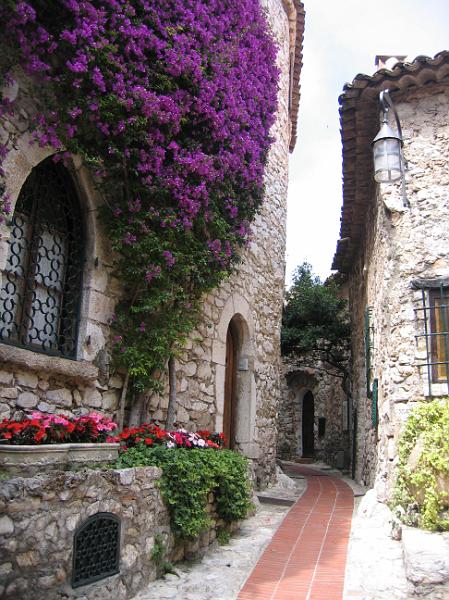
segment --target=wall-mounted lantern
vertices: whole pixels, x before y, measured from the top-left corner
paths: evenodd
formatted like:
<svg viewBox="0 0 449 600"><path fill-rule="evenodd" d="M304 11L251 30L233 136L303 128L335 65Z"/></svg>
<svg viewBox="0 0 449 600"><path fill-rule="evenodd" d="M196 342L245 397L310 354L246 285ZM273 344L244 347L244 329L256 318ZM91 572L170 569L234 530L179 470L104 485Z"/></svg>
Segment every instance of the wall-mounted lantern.
<svg viewBox="0 0 449 600"><path fill-rule="evenodd" d="M402 131L398 115L389 93L389 90L385 90L379 93L379 99L382 111L382 122L380 130L372 142L374 162L374 178L377 183L390 183L400 179L402 183L403 202L405 206L409 206L405 191L404 164L402 149L403 144ZM395 119L397 131L394 131L388 122L388 114L391 109Z"/></svg>

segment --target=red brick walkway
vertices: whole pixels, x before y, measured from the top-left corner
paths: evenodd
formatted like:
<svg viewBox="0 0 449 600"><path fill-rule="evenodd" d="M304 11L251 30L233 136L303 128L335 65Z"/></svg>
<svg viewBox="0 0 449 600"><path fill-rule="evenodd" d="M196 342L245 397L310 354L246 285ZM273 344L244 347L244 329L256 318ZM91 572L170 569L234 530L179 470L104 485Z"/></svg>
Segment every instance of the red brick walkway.
<svg viewBox="0 0 449 600"><path fill-rule="evenodd" d="M288 513L265 550L239 594L238 600L341 600L343 595L344 578L347 549L354 503L352 490L348 485L339 479L305 466L289 466L289 472L299 473L307 478L307 490Z"/></svg>

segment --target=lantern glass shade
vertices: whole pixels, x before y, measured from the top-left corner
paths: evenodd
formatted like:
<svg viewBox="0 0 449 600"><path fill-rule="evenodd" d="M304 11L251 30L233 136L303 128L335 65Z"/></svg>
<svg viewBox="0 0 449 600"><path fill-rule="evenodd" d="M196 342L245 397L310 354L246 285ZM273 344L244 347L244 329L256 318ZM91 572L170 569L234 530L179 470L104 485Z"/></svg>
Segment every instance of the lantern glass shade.
<svg viewBox="0 0 449 600"><path fill-rule="evenodd" d="M377 182L382 183L388 183L393 182L401 178L402 172L401 149L401 141L397 138L382 138L375 141L373 145L374 167L374 177Z"/></svg>

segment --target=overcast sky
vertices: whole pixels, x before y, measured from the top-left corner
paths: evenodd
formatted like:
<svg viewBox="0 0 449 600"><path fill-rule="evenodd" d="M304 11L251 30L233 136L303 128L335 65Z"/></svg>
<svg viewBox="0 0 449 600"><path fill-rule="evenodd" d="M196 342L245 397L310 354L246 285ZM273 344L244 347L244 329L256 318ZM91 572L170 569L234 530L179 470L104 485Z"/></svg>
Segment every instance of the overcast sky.
<svg viewBox="0 0 449 600"><path fill-rule="evenodd" d="M339 128L338 99L346 82L352 81L358 73L373 74L375 54L396 54L412 56L425 55L433 56L441 50L449 50L449 0L379 0L372 2L361 0L304 0L306 12L298 138L295 150L290 158L290 175L287 232L287 285L295 267L306 260L312 264L315 273L324 278L329 275L339 233L342 197L341 184L341 144Z"/></svg>

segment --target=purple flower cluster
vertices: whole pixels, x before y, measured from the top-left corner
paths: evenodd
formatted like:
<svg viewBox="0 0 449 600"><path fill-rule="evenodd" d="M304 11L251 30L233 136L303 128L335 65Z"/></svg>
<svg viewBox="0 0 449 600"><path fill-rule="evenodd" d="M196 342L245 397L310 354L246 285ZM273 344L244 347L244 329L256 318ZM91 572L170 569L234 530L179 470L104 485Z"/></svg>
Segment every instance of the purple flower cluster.
<svg viewBox="0 0 449 600"><path fill-rule="evenodd" d="M176 223L188 230L193 228L197 219L211 223L218 217L228 221L237 243L242 236L238 217L251 217L261 195L265 159L270 142L269 131L275 117L278 72L275 66L275 48L257 0L190 0L61 0L58 20L51 17L53 1L30 0L17 2L15 13L7 15L5 10L0 10L0 18L7 23L5 34L19 45L24 67L29 74L56 84L66 103L64 123L58 110L37 117L35 139L41 144L61 148L88 126L95 131L97 149L107 145L112 156L125 156L147 190L153 187L163 188L176 216ZM132 201L129 212L138 213L137 204L148 205L151 197ZM245 196L246 210L238 211L240 191ZM144 135L134 135L144 121ZM130 244L130 236L123 236L123 244ZM225 191L232 193L232 198L225 198Z"/></svg>
<svg viewBox="0 0 449 600"><path fill-rule="evenodd" d="M111 203L106 217L114 247L123 257L119 270L125 287L143 289L147 300L141 301L131 330L142 332L140 313L157 308L157 293L167 307L174 305L170 298L188 303L202 292L216 285L225 272L229 272L237 257L238 247L248 243L251 223L262 201L264 168L271 141L269 132L275 118L279 74L276 65L276 49L259 0L61 0L14 0L0 7L0 45L14 50L27 74L31 77L46 109L35 116L34 139L37 143L83 155ZM14 111L14 103L5 100L0 111ZM0 167L7 150L0 146Z"/></svg>

